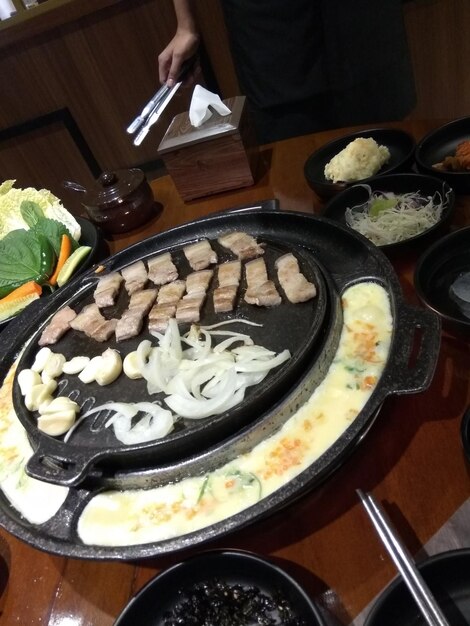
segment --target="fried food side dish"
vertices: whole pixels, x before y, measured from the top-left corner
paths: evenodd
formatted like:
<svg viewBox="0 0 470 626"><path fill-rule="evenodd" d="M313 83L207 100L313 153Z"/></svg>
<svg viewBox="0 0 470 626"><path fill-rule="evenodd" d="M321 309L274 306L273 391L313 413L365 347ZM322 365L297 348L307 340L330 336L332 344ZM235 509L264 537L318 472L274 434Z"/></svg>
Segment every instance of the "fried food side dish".
<svg viewBox="0 0 470 626"><path fill-rule="evenodd" d="M470 171L470 140L466 140L459 143L456 149L454 156L446 156L442 162L433 165L434 168L442 171L461 172Z"/></svg>

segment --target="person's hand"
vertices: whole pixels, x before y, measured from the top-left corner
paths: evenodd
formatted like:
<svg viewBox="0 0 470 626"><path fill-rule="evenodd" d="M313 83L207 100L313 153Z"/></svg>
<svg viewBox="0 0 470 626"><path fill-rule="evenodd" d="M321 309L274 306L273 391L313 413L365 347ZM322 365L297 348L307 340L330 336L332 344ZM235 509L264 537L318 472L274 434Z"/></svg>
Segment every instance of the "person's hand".
<svg viewBox="0 0 470 626"><path fill-rule="evenodd" d="M194 32L178 29L175 35L168 45L158 56L158 61L159 79L162 84L165 83L170 87L174 86L182 67L183 62L191 57L197 52L199 45L199 35Z"/></svg>

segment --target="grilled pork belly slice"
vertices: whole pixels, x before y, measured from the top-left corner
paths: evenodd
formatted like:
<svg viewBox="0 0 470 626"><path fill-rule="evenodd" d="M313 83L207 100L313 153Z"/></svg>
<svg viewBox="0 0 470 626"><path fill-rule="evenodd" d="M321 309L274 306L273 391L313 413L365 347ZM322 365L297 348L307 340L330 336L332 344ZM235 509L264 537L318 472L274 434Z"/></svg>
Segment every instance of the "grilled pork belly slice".
<svg viewBox="0 0 470 626"><path fill-rule="evenodd" d="M266 264L263 258L257 258L257 259L250 261L245 264L245 273L247 285L250 289L263 284L268 281L268 276L267 271Z"/></svg>
<svg viewBox="0 0 470 626"><path fill-rule="evenodd" d="M51 345L56 343L70 328L71 321L76 318L77 314L71 307L67 306L59 310L51 319L49 323L43 331L39 340L38 343L41 346Z"/></svg>
<svg viewBox="0 0 470 626"><path fill-rule="evenodd" d="M148 314L157 297L157 288L143 290L136 292L131 296L128 307L117 323L115 331L117 341L121 341L138 335L142 329L144 317Z"/></svg>
<svg viewBox="0 0 470 626"><path fill-rule="evenodd" d="M316 288L314 284L308 281L300 271L298 261L292 253L288 253L278 258L275 263L277 271L279 282L289 301L293 303L298 303L307 301L316 296Z"/></svg>
<svg viewBox="0 0 470 626"><path fill-rule="evenodd" d="M184 280L175 280L174 282L163 285L160 289L158 293L157 300L157 304L165 304L172 303L176 304L180 300L184 293L186 288L186 284Z"/></svg>
<svg viewBox="0 0 470 626"><path fill-rule="evenodd" d="M88 323L99 317L103 317L100 312L98 306L95 304L90 304L85 306L75 318L75 319L70 322L71 329L72 328L79 331L85 332Z"/></svg>
<svg viewBox="0 0 470 626"><path fill-rule="evenodd" d="M99 342L107 341L111 337L115 330L118 319L113 319L107 320L101 313L98 306L95 304L90 304L85 306L82 310L70 323L71 328L83 332L89 337Z"/></svg>
<svg viewBox="0 0 470 626"><path fill-rule="evenodd" d="M217 263L217 254L211 247L210 242L206 239L202 240L184 247L183 251L192 269L196 271L206 269L209 265Z"/></svg>
<svg viewBox="0 0 470 626"><path fill-rule="evenodd" d="M229 312L234 309L238 289L238 285L228 285L223 287L219 287L214 290L213 297L214 310L216 313Z"/></svg>
<svg viewBox="0 0 470 626"><path fill-rule="evenodd" d="M150 309L148 324L149 330L162 333L166 330L170 318L175 316L177 304L185 292L186 284L184 280L175 280L174 282L163 285L158 292L157 303Z"/></svg>
<svg viewBox="0 0 470 626"><path fill-rule="evenodd" d="M172 304L168 303L166 304L156 304L150 311L148 319L148 326L150 331L162 333L167 329L170 318L174 317L176 312L176 303Z"/></svg>
<svg viewBox="0 0 470 626"><path fill-rule="evenodd" d="M267 307L276 306L280 304L282 300L273 282L269 280L255 287L247 288L244 298L247 303L259 306L265 306Z"/></svg>
<svg viewBox="0 0 470 626"><path fill-rule="evenodd" d="M208 269L194 272L189 274L186 278L186 292L189 294L202 292L206 293L213 275L213 270Z"/></svg>
<svg viewBox="0 0 470 626"><path fill-rule="evenodd" d="M151 288L142 290L133 294L130 299L128 308L136 309L141 311L144 316L148 314L157 297L158 290L155 288Z"/></svg>
<svg viewBox="0 0 470 626"><path fill-rule="evenodd" d="M130 295L143 289L148 281L148 277L147 270L143 261L140 260L122 269L121 274L124 280L124 286L128 294Z"/></svg>
<svg viewBox="0 0 470 626"><path fill-rule="evenodd" d="M176 310L176 319L179 323L190 322L198 322L201 318L201 309L207 294L207 290L214 274L213 270L200 270L186 276L186 294L178 303Z"/></svg>
<svg viewBox="0 0 470 626"><path fill-rule="evenodd" d="M216 313L232 311L235 305L236 298L241 275L241 261L237 260L224 263L218 266L218 287L214 290L213 297L214 310Z"/></svg>
<svg viewBox="0 0 470 626"><path fill-rule="evenodd" d="M202 307L205 300L208 288L213 275L213 270L201 270L189 274L186 278L186 294L178 303L176 311L176 318L179 323L189 322L192 323L199 321Z"/></svg>
<svg viewBox="0 0 470 626"><path fill-rule="evenodd" d="M138 308L130 308L125 310L121 317L116 324L115 333L117 341L122 341L137 336L142 329L144 315Z"/></svg>
<svg viewBox="0 0 470 626"><path fill-rule="evenodd" d="M168 252L151 258L147 260L148 274L149 279L156 285L163 285L175 281L178 277L178 271L172 260L170 252Z"/></svg>
<svg viewBox="0 0 470 626"><path fill-rule="evenodd" d="M247 287L244 298L247 303L259 306L278 306L281 302L281 298L274 284L268 277L266 265L263 258L257 258L245 264L245 272Z"/></svg>
<svg viewBox="0 0 470 626"><path fill-rule="evenodd" d="M218 282L219 287L223 287L235 285L239 285L241 277L241 260L235 260L224 263L218 266L218 270L217 274Z"/></svg>
<svg viewBox="0 0 470 626"><path fill-rule="evenodd" d="M123 278L119 272L112 272L99 279L99 280L94 293L94 298L97 306L101 308L113 305L119 293L121 282L122 284Z"/></svg>
<svg viewBox="0 0 470 626"><path fill-rule="evenodd" d="M200 321L200 313L206 296L206 292L198 292L200 293L187 294L179 301L176 310L176 320L180 323L194 323Z"/></svg>
<svg viewBox="0 0 470 626"><path fill-rule="evenodd" d="M264 249L253 236L243 232L233 232L218 238L218 242L224 247L228 249L236 255L240 260L244 260L254 258L264 254Z"/></svg>

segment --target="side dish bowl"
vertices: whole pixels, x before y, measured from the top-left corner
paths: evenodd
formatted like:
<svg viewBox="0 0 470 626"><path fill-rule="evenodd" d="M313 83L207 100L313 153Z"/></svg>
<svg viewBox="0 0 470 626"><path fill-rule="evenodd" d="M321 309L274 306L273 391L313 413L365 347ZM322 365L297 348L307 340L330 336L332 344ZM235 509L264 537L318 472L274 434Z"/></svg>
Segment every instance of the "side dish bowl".
<svg viewBox="0 0 470 626"><path fill-rule="evenodd" d="M453 156L459 143L470 139L470 117L464 117L448 123L429 133L417 143L415 157L417 167L420 172L438 177L448 183L457 193L470 194L470 171L459 172L436 169L435 164L440 163L448 156Z"/></svg>
<svg viewBox="0 0 470 626"><path fill-rule="evenodd" d="M398 171L405 171L410 168L413 161L415 142L412 136L405 131L388 128L377 128L358 131L332 141L315 151L307 160L304 166L304 175L309 185L318 196L325 199L330 198L352 185L370 179L365 179L348 183L339 182L334 183L326 178L324 173L325 167L330 160L345 148L351 142L360 137L374 139L378 145L385 145L389 150L391 155L389 160L376 175L387 174Z"/></svg>
<svg viewBox="0 0 470 626"><path fill-rule="evenodd" d="M414 276L414 286L419 297L426 306L440 316L446 329L459 333L470 333L470 293L469 297L468 310L462 301L451 292L451 288L457 279L470 272L470 226L462 229L452 232L436 242L420 257L416 266Z"/></svg>
<svg viewBox="0 0 470 626"><path fill-rule="evenodd" d="M345 217L347 208L358 207L367 202L371 192L377 192L398 194L419 193L427 197L438 193L444 205L439 219L434 225L411 237L393 243L378 245L381 249L386 250L416 243L417 241L428 240L437 235L442 233L449 224L451 220L455 206L455 194L447 183L431 176L409 173L399 173L375 177L350 187L334 198L325 206L322 215L349 227Z"/></svg>
<svg viewBox="0 0 470 626"><path fill-rule="evenodd" d="M470 405L466 410L462 418L461 423L461 429L460 431L463 449L466 458L469 463L470 461Z"/></svg>
<svg viewBox="0 0 470 626"><path fill-rule="evenodd" d="M462 549L442 553L432 557L418 564L418 568L435 597L439 605L450 624L470 624L470 550ZM420 626L425 626L426 622L401 577L397 577L384 591L374 605L365 622L364 626Z"/></svg>
<svg viewBox="0 0 470 626"><path fill-rule="evenodd" d="M191 608L202 611L206 606L215 613L216 597L219 601L221 614L220 623L223 612L232 608L234 619L236 614L236 609L242 606L249 612L256 613L257 607L266 597L272 600L279 608L267 612L273 624L287 623L283 618L291 617L293 623L307 626L324 626L325 622L316 606L301 586L283 569L270 560L249 552L231 550L221 551L215 550L202 553L177 564L164 571L151 580L130 602L115 622L115 626L155 626L163 624L175 624L184 622L171 619L172 615L181 617L180 607L183 611L185 623L210 623L202 620L203 616L199 613L198 620L192 621ZM218 581L230 595L230 591L237 585L239 600L229 599L220 601L220 595L213 589L214 581ZM201 584L208 585L206 594L202 602L193 590ZM250 600L244 601L244 594L253 594ZM252 623L269 623L266 621L259 621L253 617ZM237 620L234 624L245 623ZM215 594L211 603L211 593Z"/></svg>

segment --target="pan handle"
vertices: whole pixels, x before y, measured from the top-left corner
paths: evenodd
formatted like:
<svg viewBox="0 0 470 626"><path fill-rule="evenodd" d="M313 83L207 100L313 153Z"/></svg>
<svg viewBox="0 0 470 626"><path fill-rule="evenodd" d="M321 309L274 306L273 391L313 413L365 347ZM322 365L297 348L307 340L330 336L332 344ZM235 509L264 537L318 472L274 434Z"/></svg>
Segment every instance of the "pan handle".
<svg viewBox="0 0 470 626"><path fill-rule="evenodd" d="M26 473L33 478L47 482L68 487L76 486L84 480L88 474L90 468L97 459L96 455L91 457L72 449L68 453L66 457L59 454L53 455L44 452L40 445L29 459L25 467Z"/></svg>
<svg viewBox="0 0 470 626"><path fill-rule="evenodd" d="M398 394L419 392L427 389L431 383L437 363L441 339L441 322L439 317L430 310L403 305L397 308L397 318L399 322L394 340L394 352L388 364L385 376L384 387L390 393Z"/></svg>

